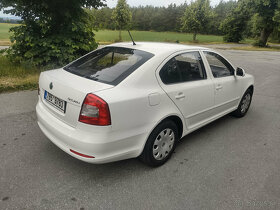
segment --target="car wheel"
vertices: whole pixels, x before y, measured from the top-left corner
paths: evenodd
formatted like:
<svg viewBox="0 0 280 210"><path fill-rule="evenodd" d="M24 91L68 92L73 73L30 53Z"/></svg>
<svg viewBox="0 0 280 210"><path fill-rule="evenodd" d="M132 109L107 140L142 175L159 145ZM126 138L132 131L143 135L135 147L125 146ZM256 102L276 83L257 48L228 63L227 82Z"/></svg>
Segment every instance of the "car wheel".
<svg viewBox="0 0 280 210"><path fill-rule="evenodd" d="M164 164L171 156L176 146L176 143L178 139L178 129L176 125L173 121L167 120L169 121L164 121L157 126L152 132L149 136L143 151L140 157L141 160L148 165L153 166L159 166Z"/></svg>
<svg viewBox="0 0 280 210"><path fill-rule="evenodd" d="M241 118L239 117L241 117L245 116L250 106L252 98L252 91L249 89L248 89L243 96L237 109L238 110L235 110L232 114L233 116Z"/></svg>

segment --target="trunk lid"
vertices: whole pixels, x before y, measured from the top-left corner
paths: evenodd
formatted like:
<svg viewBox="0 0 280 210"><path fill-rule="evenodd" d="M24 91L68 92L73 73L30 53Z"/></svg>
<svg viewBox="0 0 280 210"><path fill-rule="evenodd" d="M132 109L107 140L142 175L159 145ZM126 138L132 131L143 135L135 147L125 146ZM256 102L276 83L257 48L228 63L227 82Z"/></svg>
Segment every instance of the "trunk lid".
<svg viewBox="0 0 280 210"><path fill-rule="evenodd" d="M94 93L106 89L113 88L114 86L84 78L71 73L66 71L62 69L57 69L41 73L39 81L40 92L40 96L42 101L47 110L57 118L69 125L73 127L76 127L83 102L85 98L88 93ZM61 99L66 102L65 112L58 108L50 102L46 100L46 90L49 95L59 98L52 101Z"/></svg>

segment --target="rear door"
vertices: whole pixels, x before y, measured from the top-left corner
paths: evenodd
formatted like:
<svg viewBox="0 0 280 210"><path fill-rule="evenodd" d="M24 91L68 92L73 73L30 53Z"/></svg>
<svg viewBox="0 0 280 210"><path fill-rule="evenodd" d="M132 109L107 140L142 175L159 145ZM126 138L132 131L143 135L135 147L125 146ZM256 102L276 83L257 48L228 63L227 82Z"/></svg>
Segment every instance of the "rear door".
<svg viewBox="0 0 280 210"><path fill-rule="evenodd" d="M169 59L159 71L159 78L160 84L164 90L172 100L179 109L185 118L188 129L192 129L200 125L212 116L211 109L214 105L214 88L212 79L210 79L205 70L204 65L202 61L200 53L197 51L192 51L178 54L175 56Z"/></svg>
<svg viewBox="0 0 280 210"><path fill-rule="evenodd" d="M205 67L210 68L210 72L212 72L214 84L215 86L215 110L216 115L226 112L231 110L238 105L239 99L239 91L237 87L237 85L238 81L236 79L234 75L234 69L230 63L220 55L214 52L209 51L205 51L203 52L207 61L209 65Z"/></svg>

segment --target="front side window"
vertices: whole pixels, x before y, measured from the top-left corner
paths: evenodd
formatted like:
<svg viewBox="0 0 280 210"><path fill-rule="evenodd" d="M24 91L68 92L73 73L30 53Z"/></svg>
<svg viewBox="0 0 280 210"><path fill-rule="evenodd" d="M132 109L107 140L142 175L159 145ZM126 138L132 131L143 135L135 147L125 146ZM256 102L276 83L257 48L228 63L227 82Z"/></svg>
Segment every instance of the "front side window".
<svg viewBox="0 0 280 210"><path fill-rule="evenodd" d="M216 78L230 76L234 75L234 70L232 66L223 58L219 55L215 53L211 52L204 51L204 55L205 55L211 69L213 76Z"/></svg>
<svg viewBox="0 0 280 210"><path fill-rule="evenodd" d="M80 76L90 79L108 84L115 85L119 83L153 56L153 54L144 51L126 48L116 47L105 47L105 48L95 51L81 58L69 65L64 68L65 70Z"/></svg>
<svg viewBox="0 0 280 210"><path fill-rule="evenodd" d="M194 81L204 79L206 79L206 75L203 63L199 53L197 52L187 52L189 53L185 53L178 55L167 62L161 70L159 74L161 79L165 84L169 84L183 82Z"/></svg>

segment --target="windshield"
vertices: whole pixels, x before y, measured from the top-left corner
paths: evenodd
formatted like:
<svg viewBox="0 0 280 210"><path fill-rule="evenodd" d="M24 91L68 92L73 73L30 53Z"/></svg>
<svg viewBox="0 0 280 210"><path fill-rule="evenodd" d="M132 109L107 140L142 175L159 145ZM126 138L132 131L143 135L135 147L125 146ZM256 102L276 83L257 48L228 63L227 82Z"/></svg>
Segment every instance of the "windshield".
<svg viewBox="0 0 280 210"><path fill-rule="evenodd" d="M112 85L117 85L129 75L143 64L153 56L153 54L139 50L117 47L107 47L97 50L79 59L63 68L67 71L86 78L101 82Z"/></svg>

